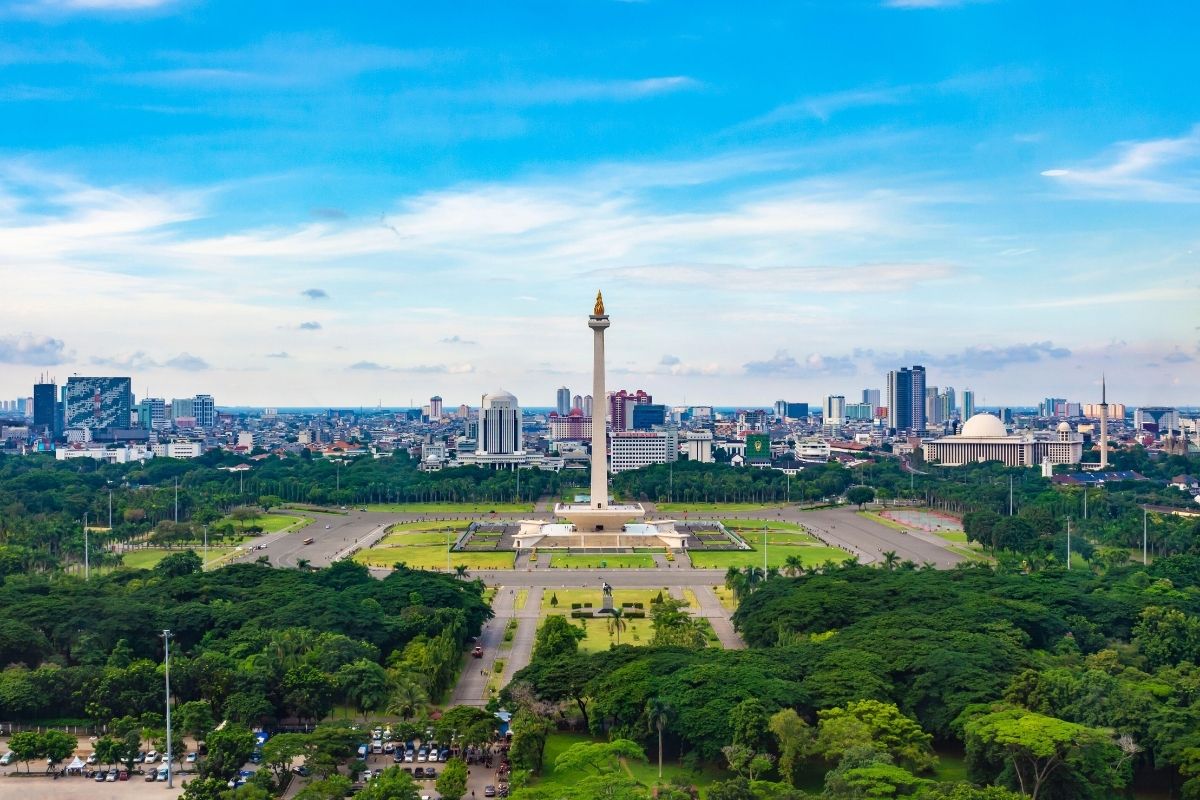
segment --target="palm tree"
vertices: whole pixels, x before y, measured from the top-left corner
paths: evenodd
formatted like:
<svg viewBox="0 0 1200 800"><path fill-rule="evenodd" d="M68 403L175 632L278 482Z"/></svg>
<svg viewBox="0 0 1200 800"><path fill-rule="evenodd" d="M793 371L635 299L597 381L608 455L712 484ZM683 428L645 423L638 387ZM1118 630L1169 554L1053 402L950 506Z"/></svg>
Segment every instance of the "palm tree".
<svg viewBox="0 0 1200 800"><path fill-rule="evenodd" d="M899 563L898 554L894 551L890 550L882 552L883 560L883 566L888 571L894 571Z"/></svg>
<svg viewBox="0 0 1200 800"><path fill-rule="evenodd" d="M386 708L387 713L396 715L405 720L411 719L428 701L428 696L425 690L412 674L406 671L402 671L393 674L393 683L391 695Z"/></svg>
<svg viewBox="0 0 1200 800"><path fill-rule="evenodd" d="M624 619L623 609L619 608L614 608L611 614L611 617L608 623L608 632L611 637L615 632L617 645L620 645L620 633L627 628L627 624Z"/></svg>
<svg viewBox="0 0 1200 800"><path fill-rule="evenodd" d="M788 574L794 577L804 571L804 564L803 559L799 556L794 554L786 556L784 567Z"/></svg>
<svg viewBox="0 0 1200 800"><path fill-rule="evenodd" d="M746 566L743 571L743 575L745 579L745 583L748 590L751 591L761 582L765 579L766 573L761 567L753 566Z"/></svg>
<svg viewBox="0 0 1200 800"><path fill-rule="evenodd" d="M663 774L663 732L670 720L671 714L671 707L661 699L656 697L649 700L647 704L646 711L649 724L657 731L658 741L658 776L661 781Z"/></svg>
<svg viewBox="0 0 1200 800"><path fill-rule="evenodd" d="M468 569L468 565L463 564L459 564L454 567L456 578L463 578L466 576Z"/></svg>
<svg viewBox="0 0 1200 800"><path fill-rule="evenodd" d="M303 558L297 559L297 569L302 570L306 570L310 567L311 563L310 559Z"/></svg>

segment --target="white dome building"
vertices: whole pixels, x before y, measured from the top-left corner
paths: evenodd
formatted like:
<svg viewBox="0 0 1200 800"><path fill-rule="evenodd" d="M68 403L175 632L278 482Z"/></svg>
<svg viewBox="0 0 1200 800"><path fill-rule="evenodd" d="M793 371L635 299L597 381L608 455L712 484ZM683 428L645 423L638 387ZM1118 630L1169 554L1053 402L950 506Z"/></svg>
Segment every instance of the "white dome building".
<svg viewBox="0 0 1200 800"><path fill-rule="evenodd" d="M1052 438L1031 434L1010 434L1002 421L994 415L979 412L965 422L959 434L940 438L923 443L924 460L946 466L955 466L990 461L999 461L1008 466L1039 466L1045 458L1049 458L1051 464L1073 464L1082 460L1082 436L1073 432L1066 422L1061 423Z"/></svg>

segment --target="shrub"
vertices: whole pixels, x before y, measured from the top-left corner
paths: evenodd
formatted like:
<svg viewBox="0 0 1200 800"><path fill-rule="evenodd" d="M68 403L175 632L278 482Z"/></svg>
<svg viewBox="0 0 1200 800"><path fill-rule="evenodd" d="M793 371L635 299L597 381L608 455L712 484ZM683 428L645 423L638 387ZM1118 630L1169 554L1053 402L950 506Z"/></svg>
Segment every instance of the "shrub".
<svg viewBox="0 0 1200 800"><path fill-rule="evenodd" d="M572 610L577 610L581 608L582 604L578 602L573 602L571 605Z"/></svg>
<svg viewBox="0 0 1200 800"><path fill-rule="evenodd" d="M592 612L587 610L575 610L577 611L572 611L570 616L573 618L591 618L594 616Z"/></svg>

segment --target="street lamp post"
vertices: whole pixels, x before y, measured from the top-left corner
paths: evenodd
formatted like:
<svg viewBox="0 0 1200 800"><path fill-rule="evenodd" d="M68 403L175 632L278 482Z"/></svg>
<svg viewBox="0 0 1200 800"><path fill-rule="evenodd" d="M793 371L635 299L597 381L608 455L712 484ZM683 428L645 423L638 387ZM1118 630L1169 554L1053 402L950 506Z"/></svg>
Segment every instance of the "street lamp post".
<svg viewBox="0 0 1200 800"><path fill-rule="evenodd" d="M88 528L88 515L85 511L83 523L84 543L85 580L86 581L90 579L90 566L89 551Z"/></svg>
<svg viewBox="0 0 1200 800"><path fill-rule="evenodd" d="M1071 525L1071 520L1068 516L1066 523L1066 567L1068 571L1071 569L1071 549L1070 545Z"/></svg>
<svg viewBox="0 0 1200 800"><path fill-rule="evenodd" d="M108 527L111 534L113 524L112 517L112 488L110 480L108 491Z"/></svg>
<svg viewBox="0 0 1200 800"><path fill-rule="evenodd" d="M173 771L171 766L172 756L171 699L169 673L169 642L173 635L169 629L164 629L162 635L164 642L165 699L165 705L167 772L167 788L173 788Z"/></svg>
<svg viewBox="0 0 1200 800"><path fill-rule="evenodd" d="M206 524L203 529L204 535L203 547L204 555L204 561L202 565L202 571L205 569L208 562L208 525Z"/></svg>
<svg viewBox="0 0 1200 800"><path fill-rule="evenodd" d="M1147 534L1148 518L1148 514L1147 509L1143 508L1143 565L1146 566L1148 562Z"/></svg>
<svg viewBox="0 0 1200 800"><path fill-rule="evenodd" d="M179 517L179 507L178 484L178 479L176 476L174 483L174 522L178 525Z"/></svg>

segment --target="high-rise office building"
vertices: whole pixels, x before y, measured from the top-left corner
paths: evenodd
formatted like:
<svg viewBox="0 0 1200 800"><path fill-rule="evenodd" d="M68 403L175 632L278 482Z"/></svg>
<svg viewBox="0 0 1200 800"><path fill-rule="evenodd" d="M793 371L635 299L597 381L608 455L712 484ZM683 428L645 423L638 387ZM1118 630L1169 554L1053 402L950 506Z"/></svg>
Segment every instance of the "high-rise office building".
<svg viewBox="0 0 1200 800"><path fill-rule="evenodd" d="M198 394L193 399L193 412L196 419L196 426L202 428L212 428L216 422L215 401L211 395L203 394Z"/></svg>
<svg viewBox="0 0 1200 800"><path fill-rule="evenodd" d="M863 402L859 403L847 403L844 408L846 420L861 420L865 421L873 419L874 412L875 408L868 403Z"/></svg>
<svg viewBox="0 0 1200 800"><path fill-rule="evenodd" d="M788 402L786 416L790 419L803 419L809 416L809 403Z"/></svg>
<svg viewBox="0 0 1200 800"><path fill-rule="evenodd" d="M131 379L127 377L76 377L68 378L65 395L64 428L86 428L94 430L109 429L129 429L131 424L132 398Z"/></svg>
<svg viewBox="0 0 1200 800"><path fill-rule="evenodd" d="M594 403L592 395L584 395L582 403L582 409L585 417L593 417Z"/></svg>
<svg viewBox="0 0 1200 800"><path fill-rule="evenodd" d="M975 399L973 390L968 389L963 391L962 404L962 418L964 422L975 415Z"/></svg>
<svg viewBox="0 0 1200 800"><path fill-rule="evenodd" d="M943 419L947 421L951 420L954 416L957 410L955 389L951 386L947 386L942 395Z"/></svg>
<svg viewBox="0 0 1200 800"><path fill-rule="evenodd" d="M33 424L40 434L44 433L53 436L61 433L61 419L56 412L58 407L57 394L57 385L51 378L48 382L43 376L42 381L34 385L33 410Z"/></svg>
<svg viewBox="0 0 1200 800"><path fill-rule="evenodd" d="M556 405L556 411L561 416L565 416L569 413L571 406L571 394L568 387L563 386L557 390Z"/></svg>
<svg viewBox="0 0 1200 800"><path fill-rule="evenodd" d="M942 404L938 387L934 386L932 387L927 387L925 393L926 418L927 424L933 425L937 425L943 422L942 411Z"/></svg>
<svg viewBox="0 0 1200 800"><path fill-rule="evenodd" d="M609 410L608 411L613 431L632 430L632 407L641 404L653 404L652 396L639 388L635 393L624 390L610 393L608 397Z"/></svg>
<svg viewBox="0 0 1200 800"><path fill-rule="evenodd" d="M168 426L166 401L161 398L144 398L138 404L137 408L138 414L138 427L150 430L158 430Z"/></svg>
<svg viewBox="0 0 1200 800"><path fill-rule="evenodd" d="M824 401L823 406L823 424L828 425L839 426L844 424L845 416L845 396L827 396Z"/></svg>
<svg viewBox="0 0 1200 800"><path fill-rule="evenodd" d="M889 372L887 378L888 408L888 427L900 432L922 432L926 429L925 398L925 368L915 364L911 369L903 368Z"/></svg>
<svg viewBox="0 0 1200 800"><path fill-rule="evenodd" d="M430 420L440 420L443 415L443 401L442 397L436 395L430 398L429 409L430 407L429 416Z"/></svg>
<svg viewBox="0 0 1200 800"><path fill-rule="evenodd" d="M500 455L517 454L523 452L522 439L522 417L520 408L516 397L506 391L500 390L484 396L479 413L479 429L476 452L480 454Z"/></svg>
<svg viewBox="0 0 1200 800"><path fill-rule="evenodd" d="M870 405L872 409L879 408L881 405L881 392L877 389L863 389L861 402Z"/></svg>
<svg viewBox="0 0 1200 800"><path fill-rule="evenodd" d="M583 411L583 397L577 394L573 397L571 406L571 410L576 410Z"/></svg>
<svg viewBox="0 0 1200 800"><path fill-rule="evenodd" d="M1053 418L1065 416L1065 408L1067 401L1063 398L1048 397L1043 400L1039 407L1039 416L1046 418Z"/></svg>
<svg viewBox="0 0 1200 800"><path fill-rule="evenodd" d="M632 407L631 430L650 430L657 426L665 425L666 418L666 406L661 404L637 404Z"/></svg>
<svg viewBox="0 0 1200 800"><path fill-rule="evenodd" d="M191 419L195 418L193 398L174 398L171 404L171 419L174 421L182 418Z"/></svg>

